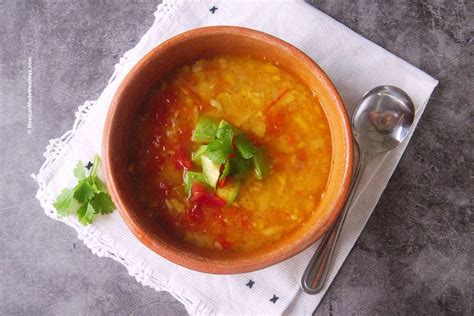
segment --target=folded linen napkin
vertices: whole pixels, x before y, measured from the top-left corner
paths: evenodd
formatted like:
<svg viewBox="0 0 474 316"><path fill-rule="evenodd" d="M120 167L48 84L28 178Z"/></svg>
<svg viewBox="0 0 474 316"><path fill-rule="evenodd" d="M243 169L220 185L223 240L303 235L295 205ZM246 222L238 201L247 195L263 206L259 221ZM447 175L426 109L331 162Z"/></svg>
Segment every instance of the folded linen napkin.
<svg viewBox="0 0 474 316"><path fill-rule="evenodd" d="M157 9L153 25L134 48L123 55L108 84L97 101L88 101L78 109L76 121L72 129L59 138L51 140L45 153L46 161L35 178L39 185L37 197L48 215L73 227L82 241L97 255L111 258L122 263L138 281L155 289L168 291L183 303L190 314L310 314L315 309L346 258L366 223L399 160L435 86L438 81L350 30L330 17L301 1L226 1L222 0L182 1L165 0ZM407 140L395 150L372 159L365 173L340 238L327 284L323 292L314 296L305 295L300 289L300 278L317 244L298 255L279 264L257 272L224 276L209 275L189 270L169 262L143 246L128 229L117 212L97 218L93 225L85 227L79 224L75 217L59 218L51 205L62 188L74 186L72 171L78 160L89 161L95 153L101 153L101 138L104 121L112 97L121 81L134 64L150 50L163 41L181 32L198 27L221 24L243 26L259 30L281 38L301 49L316 61L328 74L339 91L347 107L349 114L366 91L378 85L391 84L404 89L414 101L416 108L415 123Z"/></svg>

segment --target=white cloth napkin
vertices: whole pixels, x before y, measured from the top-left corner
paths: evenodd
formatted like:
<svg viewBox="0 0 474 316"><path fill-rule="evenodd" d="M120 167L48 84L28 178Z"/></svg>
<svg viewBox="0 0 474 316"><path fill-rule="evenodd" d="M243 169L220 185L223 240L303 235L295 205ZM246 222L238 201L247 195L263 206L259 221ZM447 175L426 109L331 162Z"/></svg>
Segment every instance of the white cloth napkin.
<svg viewBox="0 0 474 316"><path fill-rule="evenodd" d="M210 25L235 25L248 27L269 33L291 43L309 55L327 72L339 91L347 107L349 114L365 92L378 85L391 84L404 89L414 101L416 108L415 124L417 123L437 82L431 77L347 28L320 11L301 1L223 1L165 1L157 7L154 23L138 44L121 58L109 83L97 101L88 101L79 109L73 129L60 138L51 140L45 154L46 161L35 178L39 185L37 197L48 215L71 226L78 232L78 236L96 255L109 257L122 263L138 281L155 289L168 291L183 303L190 314L310 314L317 306L359 236L407 145L408 140L391 152L377 157L371 161L363 177L355 202L344 227L326 287L321 294L313 296L305 295L300 289L300 279L305 267L316 248L316 244L302 253L286 261L266 269L252 273L224 276L208 275L183 268L167 261L145 247L132 234L116 212L108 216L101 216L90 226L85 227L79 224L75 217L58 218L52 205L61 188L74 186L72 170L78 160L88 161L96 153L101 153L101 138L104 121L111 99L120 82L132 66L146 53L164 40L189 29Z"/></svg>

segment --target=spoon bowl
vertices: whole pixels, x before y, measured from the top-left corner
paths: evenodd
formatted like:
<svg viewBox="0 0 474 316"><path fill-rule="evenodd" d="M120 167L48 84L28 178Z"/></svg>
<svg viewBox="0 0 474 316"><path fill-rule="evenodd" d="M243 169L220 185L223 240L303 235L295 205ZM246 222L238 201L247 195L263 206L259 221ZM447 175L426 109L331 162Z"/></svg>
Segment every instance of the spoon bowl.
<svg viewBox="0 0 474 316"><path fill-rule="evenodd" d="M415 109L414 104L406 93L402 90L393 86L386 85L377 87L366 93L356 108L353 115L352 122L353 134L359 146L359 149L363 148L375 152L384 152L392 149L399 145L407 136L414 119Z"/></svg>

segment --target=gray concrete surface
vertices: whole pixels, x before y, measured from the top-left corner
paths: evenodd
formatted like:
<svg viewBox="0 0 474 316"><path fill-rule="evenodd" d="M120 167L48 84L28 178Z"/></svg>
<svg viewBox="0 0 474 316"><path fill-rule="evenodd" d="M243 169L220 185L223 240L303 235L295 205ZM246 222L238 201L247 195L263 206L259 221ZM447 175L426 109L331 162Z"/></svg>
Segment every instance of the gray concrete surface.
<svg viewBox="0 0 474 316"><path fill-rule="evenodd" d="M187 313L182 305L165 292L159 293L138 284L119 263L94 256L76 237L72 229L45 216L34 195L37 188L30 175L39 169L48 140L71 128L77 106L87 99L95 99L106 84L119 57L134 45L151 24L156 3L150 0L98 1L18 1L0 0L0 139L2 151L0 158L0 315L85 314L181 315ZM472 314L472 255L473 97L473 46L473 1L420 1L345 0L341 1L313 1L314 5L351 28L429 73L440 81L408 149L360 238L319 308L317 314L357 314L364 315L387 314ZM28 57L32 57L32 134L27 134L27 89Z"/></svg>

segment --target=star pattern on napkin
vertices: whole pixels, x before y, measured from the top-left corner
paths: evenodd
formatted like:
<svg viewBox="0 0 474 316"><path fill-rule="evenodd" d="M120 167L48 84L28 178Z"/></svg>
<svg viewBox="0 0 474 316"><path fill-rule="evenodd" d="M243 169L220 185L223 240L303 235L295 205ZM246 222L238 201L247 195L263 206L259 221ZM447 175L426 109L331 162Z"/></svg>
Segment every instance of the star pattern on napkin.
<svg viewBox="0 0 474 316"><path fill-rule="evenodd" d="M280 298L274 294L272 298L270 300L273 304L277 303L275 302Z"/></svg>
<svg viewBox="0 0 474 316"><path fill-rule="evenodd" d="M89 170L92 168L93 164L90 160L87 165L85 167Z"/></svg>
<svg viewBox="0 0 474 316"><path fill-rule="evenodd" d="M218 10L218 8L214 6L209 10L213 15L217 10Z"/></svg>
<svg viewBox="0 0 474 316"><path fill-rule="evenodd" d="M254 281L250 279L248 283L245 285L247 286L251 289L255 283Z"/></svg>

